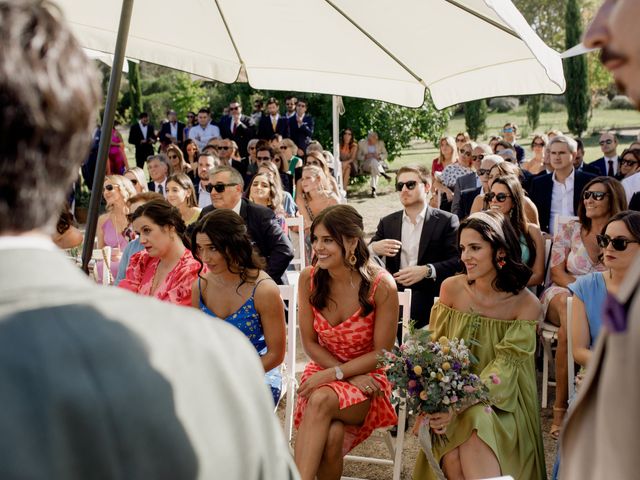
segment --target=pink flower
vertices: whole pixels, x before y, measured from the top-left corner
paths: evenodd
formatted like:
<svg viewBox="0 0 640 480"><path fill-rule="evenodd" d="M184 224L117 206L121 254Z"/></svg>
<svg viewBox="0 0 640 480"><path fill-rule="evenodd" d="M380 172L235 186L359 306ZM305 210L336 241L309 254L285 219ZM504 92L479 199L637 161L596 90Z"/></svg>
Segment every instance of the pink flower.
<svg viewBox="0 0 640 480"><path fill-rule="evenodd" d="M458 397L455 395L453 395L450 399L451 403L456 403L458 401Z"/></svg>
<svg viewBox="0 0 640 480"><path fill-rule="evenodd" d="M490 406L486 406L484 409L485 413L489 414L493 412L492 407Z"/></svg>
<svg viewBox="0 0 640 480"><path fill-rule="evenodd" d="M501 383L501 381L499 377L495 374L491 374L490 377L492 383L497 385Z"/></svg>
<svg viewBox="0 0 640 480"><path fill-rule="evenodd" d="M464 392L468 394L471 394L475 392L475 388L474 387L469 385L465 385L463 388Z"/></svg>
<svg viewBox="0 0 640 480"><path fill-rule="evenodd" d="M415 388L416 384L416 381L414 380L410 380L408 383L408 387L411 388Z"/></svg>

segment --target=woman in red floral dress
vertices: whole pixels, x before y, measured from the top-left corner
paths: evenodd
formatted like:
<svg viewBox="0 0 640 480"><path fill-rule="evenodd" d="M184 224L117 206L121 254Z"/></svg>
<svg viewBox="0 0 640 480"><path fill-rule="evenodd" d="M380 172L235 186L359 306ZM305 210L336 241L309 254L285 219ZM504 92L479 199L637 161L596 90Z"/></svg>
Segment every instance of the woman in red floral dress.
<svg viewBox="0 0 640 480"><path fill-rule="evenodd" d="M399 309L396 284L390 275L371 261L363 236L362 218L352 206L338 205L323 210L315 219L311 227L312 246L316 255L314 266L303 270L299 280L299 319L302 342L310 361L303 372L295 414L295 424L298 430L295 448L295 460L303 480L341 478L344 455L370 435L374 429L397 424L397 416L390 402L391 386L383 369L378 367L378 359L383 349L391 350L396 335Z"/></svg>

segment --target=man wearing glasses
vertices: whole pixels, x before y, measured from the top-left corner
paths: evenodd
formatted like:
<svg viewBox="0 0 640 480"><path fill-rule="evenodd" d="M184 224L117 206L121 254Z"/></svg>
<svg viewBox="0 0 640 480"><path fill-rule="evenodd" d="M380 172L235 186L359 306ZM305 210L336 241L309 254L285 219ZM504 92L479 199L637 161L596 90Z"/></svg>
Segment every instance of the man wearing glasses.
<svg viewBox="0 0 640 480"><path fill-rule="evenodd" d="M220 123L221 138L233 140L236 144L241 157L247 157L247 147L248 143L255 135L255 123L253 118L242 114L242 105L237 101L232 101L229 105L229 115L221 118Z"/></svg>
<svg viewBox="0 0 640 480"><path fill-rule="evenodd" d="M619 158L617 154L617 150L618 142L615 133L609 132L601 134L599 141L600 148L604 156L592 162L593 166L598 168L601 175L615 177L619 172L620 167L619 162Z"/></svg>
<svg viewBox="0 0 640 480"><path fill-rule="evenodd" d="M524 149L516 143L517 137L517 126L513 123L509 122L504 125L502 131L502 135L504 140L509 143L514 147L518 164L523 163L525 155Z"/></svg>
<svg viewBox="0 0 640 480"><path fill-rule="evenodd" d="M412 288L411 318L416 321L416 327L420 328L427 324L434 297L438 295L441 283L446 278L456 273L459 266L457 246L457 232L459 224L457 217L450 213L428 206L428 197L431 186L431 176L421 164L401 167L397 174L396 187L403 209L393 213L381 219L369 246L370 251L383 259L386 268L394 277L401 292L405 288Z"/></svg>
<svg viewBox="0 0 640 480"><path fill-rule="evenodd" d="M210 193L212 205L202 210L200 219L215 209L229 209L240 215L245 221L249 236L267 263L266 272L279 284L288 284L285 272L294 256L293 248L288 238L281 229L273 211L267 208L253 203L243 198L244 182L241 174L235 169L229 166L218 166L211 171L209 177L209 184L205 187Z"/></svg>
<svg viewBox="0 0 640 480"><path fill-rule="evenodd" d="M454 188L454 193L451 210L459 219L466 217L469 212L463 215L463 213L460 208L460 202L462 193L471 190L479 192L481 186L481 182L477 172L480 168L480 164L486 155L491 155L492 151L490 146L486 144L478 144L473 148L471 158L471 164L472 172L462 176L457 179Z"/></svg>

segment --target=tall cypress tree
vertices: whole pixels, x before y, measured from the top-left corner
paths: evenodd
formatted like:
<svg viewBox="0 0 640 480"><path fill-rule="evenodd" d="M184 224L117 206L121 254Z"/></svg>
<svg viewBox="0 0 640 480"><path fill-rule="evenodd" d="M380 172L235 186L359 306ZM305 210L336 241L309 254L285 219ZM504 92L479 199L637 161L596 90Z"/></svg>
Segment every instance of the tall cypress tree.
<svg viewBox="0 0 640 480"><path fill-rule="evenodd" d="M568 117L567 127L574 134L579 136L586 131L588 126L589 99L588 76L587 59L585 55L565 59L565 71L567 83L567 89L565 94ZM566 49L571 48L581 41L582 33L581 0L567 0L565 17L566 37Z"/></svg>
<svg viewBox="0 0 640 480"><path fill-rule="evenodd" d="M483 99L465 103L464 109L465 115L465 121L466 129L472 139L475 139L486 131L487 106L485 100Z"/></svg>
<svg viewBox="0 0 640 480"><path fill-rule="evenodd" d="M140 68L139 63L130 61L128 61L128 68L129 90L131 109L132 120L135 121L139 116L142 111L142 95L140 83Z"/></svg>
<svg viewBox="0 0 640 480"><path fill-rule="evenodd" d="M528 124L531 130L534 131L538 128L539 124L541 108L541 95L533 95L528 98L527 103L526 111L527 115Z"/></svg>

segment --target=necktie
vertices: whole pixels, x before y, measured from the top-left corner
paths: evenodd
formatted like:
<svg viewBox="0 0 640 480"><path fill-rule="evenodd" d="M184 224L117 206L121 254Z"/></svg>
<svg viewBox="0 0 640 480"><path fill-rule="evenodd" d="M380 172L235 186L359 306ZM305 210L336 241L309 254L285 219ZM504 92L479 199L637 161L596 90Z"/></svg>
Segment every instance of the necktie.
<svg viewBox="0 0 640 480"><path fill-rule="evenodd" d="M235 134L236 132L236 123L234 122L232 126L232 134Z"/></svg>
<svg viewBox="0 0 640 480"><path fill-rule="evenodd" d="M272 117L272 128L275 133L276 131L277 122L275 117Z"/></svg>
<svg viewBox="0 0 640 480"><path fill-rule="evenodd" d="M159 183L157 189L160 194L164 195L163 186L160 184Z"/></svg>
<svg viewBox="0 0 640 480"><path fill-rule="evenodd" d="M613 161L614 160L609 159L608 162L608 170L607 175L610 176L614 176Z"/></svg>

